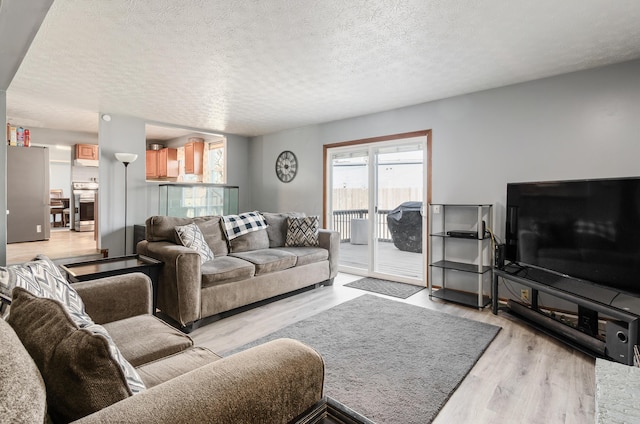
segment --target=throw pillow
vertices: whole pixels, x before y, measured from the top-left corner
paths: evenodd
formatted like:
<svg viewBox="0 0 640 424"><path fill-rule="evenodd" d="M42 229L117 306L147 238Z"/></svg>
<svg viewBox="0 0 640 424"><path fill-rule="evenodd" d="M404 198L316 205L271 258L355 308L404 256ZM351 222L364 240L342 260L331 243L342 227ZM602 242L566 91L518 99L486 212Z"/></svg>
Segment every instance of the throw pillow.
<svg viewBox="0 0 640 424"><path fill-rule="evenodd" d="M285 245L286 247L303 246L318 246L319 216L311 216L309 217L290 217L287 219L288 227Z"/></svg>
<svg viewBox="0 0 640 424"><path fill-rule="evenodd" d="M267 230L269 241L269 247L283 247L285 244L287 232L287 217L305 217L306 213L296 212L275 213L261 212L262 215L268 225Z"/></svg>
<svg viewBox="0 0 640 424"><path fill-rule="evenodd" d="M5 318L8 312L9 306L11 302L11 291L13 286L11 282L11 277L9 272L6 267L0 267L0 318Z"/></svg>
<svg viewBox="0 0 640 424"><path fill-rule="evenodd" d="M62 275L58 267L47 257L39 254L34 260L18 265L12 265L6 268L6 273L0 273L0 277L6 275L6 281L0 278L0 290L4 297L11 299L15 288L21 288L38 297L59 301L65 309L77 327L92 329L96 325L86 313L84 304L78 293ZM114 350L114 355L128 380L129 388L132 393L137 393L145 389L141 379L133 367L119 353L116 346ZM11 303L13 309L13 301Z"/></svg>
<svg viewBox="0 0 640 424"><path fill-rule="evenodd" d="M223 222L228 241L245 234L267 228L267 225L262 215L257 211L235 215L229 215L223 216Z"/></svg>
<svg viewBox="0 0 640 424"><path fill-rule="evenodd" d="M183 246L193 249L201 256L201 263L204 263L213 259L214 259L214 255L210 248L205 240L204 236L199 227L194 223L182 226L176 226L175 229L178 239Z"/></svg>
<svg viewBox="0 0 640 424"><path fill-rule="evenodd" d="M64 304L72 315L85 316L84 305L81 299L73 287L69 284L56 265L47 257L43 255L39 255L31 261L21 264L0 268L0 295L5 302L10 305L12 292L15 287L21 287L38 296L55 299ZM9 311L0 309L3 316Z"/></svg>
<svg viewBox="0 0 640 424"><path fill-rule="evenodd" d="M128 397L133 393L127 382L127 373L114 357L115 345L111 345L105 335L104 329L96 329L96 324L80 329L65 307L57 300L38 297L19 287L14 289L11 312L7 320L14 330L40 370L47 390L48 410L55 422L67 422L76 420Z"/></svg>

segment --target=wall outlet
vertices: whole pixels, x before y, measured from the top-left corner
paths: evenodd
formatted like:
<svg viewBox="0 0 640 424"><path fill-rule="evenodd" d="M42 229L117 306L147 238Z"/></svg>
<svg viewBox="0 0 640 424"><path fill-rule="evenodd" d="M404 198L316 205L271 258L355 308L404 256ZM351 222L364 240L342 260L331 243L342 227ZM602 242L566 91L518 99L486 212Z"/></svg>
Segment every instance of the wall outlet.
<svg viewBox="0 0 640 424"><path fill-rule="evenodd" d="M529 290L527 289L521 289L521 300L524 301L529 301Z"/></svg>
<svg viewBox="0 0 640 424"><path fill-rule="evenodd" d="M36 228L36 232L38 233L42 232L42 227L41 225L37 225Z"/></svg>

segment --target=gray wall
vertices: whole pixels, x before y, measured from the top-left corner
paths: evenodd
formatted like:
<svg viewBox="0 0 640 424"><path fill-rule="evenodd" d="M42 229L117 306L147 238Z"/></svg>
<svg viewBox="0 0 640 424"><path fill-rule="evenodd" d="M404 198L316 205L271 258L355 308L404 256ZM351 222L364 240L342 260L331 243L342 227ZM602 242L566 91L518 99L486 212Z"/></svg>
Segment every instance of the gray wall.
<svg viewBox="0 0 640 424"><path fill-rule="evenodd" d="M98 135L91 133L62 130L29 127L31 138L31 145L36 146L49 147L50 173L50 189L63 189L65 198L72 195L71 185L73 173L74 145L83 143L86 144L98 144ZM97 169L94 167L95 173L97 177ZM18 121L16 124L21 125ZM64 147L63 149L57 147Z"/></svg>
<svg viewBox="0 0 640 424"><path fill-rule="evenodd" d="M315 214L322 213L322 146L326 144L428 129L433 129L433 194L432 201L438 203L491 203L495 205L495 230L501 237L504 231L504 216L507 182L541 180L631 176L640 175L640 60L626 63L534 81L360 117L306 127L254 138L251 145L252 185L257 188L252 198L251 209L275 211L299 210ZM301 166L297 177L288 184L279 183L274 171L275 158L283 150L293 150Z"/></svg>
<svg viewBox="0 0 640 424"><path fill-rule="evenodd" d="M0 266L6 266L6 253L7 225L6 212L7 208L6 189L6 168L7 146L6 141L0 144L0 175L2 176L0 186L0 211L6 211L1 214L2 218L0 221ZM7 123L6 120L6 91L0 88L0 123L2 123L2 128L6 128Z"/></svg>
<svg viewBox="0 0 640 424"><path fill-rule="evenodd" d="M99 213L98 218L100 239L99 248L109 250L109 256L118 256L132 253L133 225L142 222L146 219L145 172L145 122L139 119L120 115L111 114L112 118L110 122L99 119ZM137 160L128 166L127 231L127 251L125 251L124 238L125 167L114 156L118 152L138 154Z"/></svg>
<svg viewBox="0 0 640 424"><path fill-rule="evenodd" d="M99 127L100 164L99 221L101 239L100 248L109 250L109 256L117 256L125 254L124 237L124 166L115 159L115 153L123 152L139 154L137 160L128 166L127 249L126 253L133 254L133 224L144 225L146 219L150 216L158 214L158 183L146 182L145 160L146 143L145 126L147 122L138 118L111 114L111 122L100 120ZM247 169L249 165L249 140L245 137L221 133L227 137L228 157L228 184L239 186L241 210L247 206L251 195ZM201 130L207 132L217 132Z"/></svg>

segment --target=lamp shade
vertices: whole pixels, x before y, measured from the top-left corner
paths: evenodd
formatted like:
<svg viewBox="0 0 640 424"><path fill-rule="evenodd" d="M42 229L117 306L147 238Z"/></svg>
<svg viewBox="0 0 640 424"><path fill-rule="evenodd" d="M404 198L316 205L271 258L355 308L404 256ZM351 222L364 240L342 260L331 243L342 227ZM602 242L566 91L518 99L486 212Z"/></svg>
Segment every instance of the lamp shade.
<svg viewBox="0 0 640 424"><path fill-rule="evenodd" d="M137 154L129 153L115 153L115 156L117 160L121 162L126 164L134 162L137 158L138 156Z"/></svg>

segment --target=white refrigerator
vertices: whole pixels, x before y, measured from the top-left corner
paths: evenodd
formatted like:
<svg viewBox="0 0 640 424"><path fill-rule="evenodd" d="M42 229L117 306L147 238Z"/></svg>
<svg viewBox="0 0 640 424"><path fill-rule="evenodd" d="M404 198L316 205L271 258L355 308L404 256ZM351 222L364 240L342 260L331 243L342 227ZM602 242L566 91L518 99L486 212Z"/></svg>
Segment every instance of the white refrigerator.
<svg viewBox="0 0 640 424"><path fill-rule="evenodd" d="M11 243L31 241L48 240L50 236L50 204L49 181L49 152L47 148L31 146L25 147L7 146L7 243Z"/></svg>

